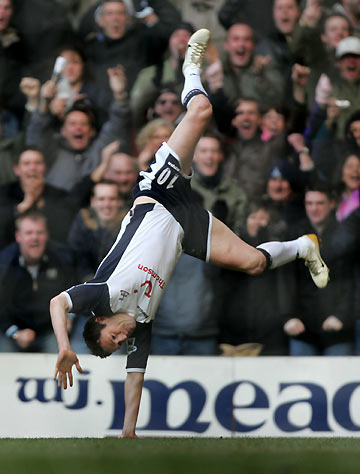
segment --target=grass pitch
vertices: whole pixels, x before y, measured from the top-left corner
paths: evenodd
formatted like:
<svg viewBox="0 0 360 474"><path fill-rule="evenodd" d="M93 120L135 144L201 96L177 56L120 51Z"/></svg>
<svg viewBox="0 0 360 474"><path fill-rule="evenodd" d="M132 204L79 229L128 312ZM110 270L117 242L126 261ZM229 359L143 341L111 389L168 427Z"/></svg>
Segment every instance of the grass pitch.
<svg viewBox="0 0 360 474"><path fill-rule="evenodd" d="M195 438L148 438L133 440L106 438L108 439L77 438L75 439L0 439L0 474L141 474L225 474L229 473L254 474L360 474L360 438L239 438L235 439Z"/></svg>

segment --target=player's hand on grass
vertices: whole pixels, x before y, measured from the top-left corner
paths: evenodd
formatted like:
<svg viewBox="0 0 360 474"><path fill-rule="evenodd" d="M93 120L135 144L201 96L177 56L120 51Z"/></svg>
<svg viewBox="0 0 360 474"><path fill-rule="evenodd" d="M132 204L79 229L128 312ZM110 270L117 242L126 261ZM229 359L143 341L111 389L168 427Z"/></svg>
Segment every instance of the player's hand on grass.
<svg viewBox="0 0 360 474"><path fill-rule="evenodd" d="M125 438L138 439L138 437L135 432L128 433L124 432L121 434L121 438Z"/></svg>
<svg viewBox="0 0 360 474"><path fill-rule="evenodd" d="M73 384L73 379L72 370L73 364L77 368L78 372L82 373L83 371L76 355L71 349L65 349L60 351L58 356L54 378L54 380L58 379L58 386L61 387L62 385L65 390L68 384L68 379L71 388Z"/></svg>

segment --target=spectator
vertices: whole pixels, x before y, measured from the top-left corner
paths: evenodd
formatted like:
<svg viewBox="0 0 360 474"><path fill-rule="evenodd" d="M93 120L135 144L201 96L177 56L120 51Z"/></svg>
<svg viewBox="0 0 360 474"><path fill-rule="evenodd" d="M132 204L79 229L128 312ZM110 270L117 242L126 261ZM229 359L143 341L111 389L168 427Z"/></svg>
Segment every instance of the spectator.
<svg viewBox="0 0 360 474"><path fill-rule="evenodd" d="M245 274L237 273L228 271L223 274L224 293L222 303L220 325L220 343L234 346L250 343L255 343L261 346L261 355L267 356L288 355L288 344L287 339L282 329L283 321L283 316L287 311L291 300L288 297L289 293L288 270L284 267L275 269L271 274L265 272L258 278L254 279ZM248 243L256 246L262 239L273 240L284 239L285 224L272 208L270 209L266 201L258 200L248 203L246 208L239 232L240 236Z"/></svg>
<svg viewBox="0 0 360 474"><path fill-rule="evenodd" d="M265 192L267 178L272 164L282 156L283 150L273 150L271 142L267 143L261 140L261 123L262 117L260 111L259 103L252 99L243 98L239 100L235 110L235 116L232 123L237 133L237 136L229 148L229 154L225 166L226 173L237 181L241 188L245 190L248 199L251 200L258 198Z"/></svg>
<svg viewBox="0 0 360 474"><path fill-rule="evenodd" d="M218 61L212 64L206 69L205 74L214 107L215 115L219 106L220 111L218 115L222 116L223 101L227 102L228 106L232 106L233 102L240 97L245 96L261 102L267 106L281 105L283 101L284 86L283 73L274 63L269 56L255 56L255 47L256 45L253 31L247 24L235 24L229 28L224 46L224 50L226 54L225 58L222 62Z"/></svg>
<svg viewBox="0 0 360 474"><path fill-rule="evenodd" d="M297 0L273 0L273 10L272 14L275 27L273 31L265 38L260 43L257 50L258 54L266 55L270 55L273 61L280 69L286 77L290 77L290 70L293 63L293 57L291 49L291 45L295 29L299 20L301 12Z"/></svg>
<svg viewBox="0 0 360 474"><path fill-rule="evenodd" d="M307 106L310 111L314 105L316 85L322 73L329 75L333 75L336 68L336 60L335 55L336 49L340 41L351 34L351 25L347 17L339 13L325 14L325 8L315 2L305 8L295 31L291 46L294 57L298 60L301 58L304 64L310 68L310 72L306 88L307 96Z"/></svg>
<svg viewBox="0 0 360 474"><path fill-rule="evenodd" d="M360 23L359 19L360 15L360 6L358 0L341 0L334 4L332 8L334 12L340 13L347 17L351 24L352 29L355 36L359 36L360 30Z"/></svg>
<svg viewBox="0 0 360 474"><path fill-rule="evenodd" d="M167 121L159 118L151 121L141 129L137 137L136 142L137 148L139 153L137 158L138 164L140 170L146 170L153 159L154 155L160 145L169 138L174 129L174 125Z"/></svg>
<svg viewBox="0 0 360 474"><path fill-rule="evenodd" d="M45 183L45 179L46 167L43 154L40 150L34 147L29 147L19 154L17 163L14 167L14 174L19 178L15 181L0 186L0 213L2 225L0 232L0 248L13 242L15 227L15 221L16 217L31 210L38 210L42 212L47 219L47 227L51 240L58 241L64 243L67 241L67 236L76 210L77 202L68 196L67 192Z"/></svg>
<svg viewBox="0 0 360 474"><path fill-rule="evenodd" d="M338 221L341 221L350 215L360 204L360 197L359 193L360 185L360 156L353 153L348 153L342 161L340 168L341 172L341 180L339 184L340 190L340 196L337 205L336 216Z"/></svg>
<svg viewBox="0 0 360 474"><path fill-rule="evenodd" d="M17 218L16 231L16 242L11 244L0 252L0 296L1 304L0 325L4 334L1 338L0 345L1 352L57 352L57 343L52 330L49 308L49 301L54 295L72 285L76 280L74 269L74 262L71 251L65 246L49 241L48 236L45 217L37 211L32 211ZM69 319L69 330L72 323Z"/></svg>
<svg viewBox="0 0 360 474"><path fill-rule="evenodd" d="M244 213L244 209L246 201L246 196L243 190L239 187L238 183L227 176L224 172L223 168L224 154L220 138L214 134L207 132L200 139L196 147L193 160L194 170L194 174L192 180L192 189L200 195L202 199L202 205L233 230L237 230Z"/></svg>
<svg viewBox="0 0 360 474"><path fill-rule="evenodd" d="M97 122L100 127L108 118L109 109L113 98L112 93L108 94L91 78L88 69L88 62L82 47L74 43L66 46L62 49L60 49L58 55L66 59L65 65L62 71L60 79L56 86L57 91L55 96L50 103L50 110L55 115L59 115L62 119L64 114L77 100L81 100L93 107L95 111Z"/></svg>
<svg viewBox="0 0 360 474"><path fill-rule="evenodd" d="M276 162L272 167L269 174L266 187L266 195L263 197L266 199L268 208L277 214L282 220L286 224L286 228L282 237L282 240L290 238L290 232L298 222L305 219L305 213L303 201L304 197L303 193L305 184L304 180L297 168L285 158Z"/></svg>
<svg viewBox="0 0 360 474"><path fill-rule="evenodd" d="M320 107L320 112L326 112L325 131L340 140L345 140L345 127L348 119L359 109L360 101L360 38L350 36L340 41L336 50L336 55L338 68L338 72L330 77L325 74L321 75L316 88L316 103L314 107L314 113L320 113L316 110L316 106Z"/></svg>
<svg viewBox="0 0 360 474"><path fill-rule="evenodd" d="M117 67L108 70L110 83L114 96L114 102L111 106L109 119L102 127L97 135L94 115L89 107L82 104L75 104L73 108L66 112L59 136L51 127L52 119L50 114L37 111L32 115L27 132L27 143L36 144L46 151L49 162L49 170L46 177L47 183L69 191L83 178L88 175L96 168L100 161L100 152L103 147L116 139L120 138L123 151L128 151L129 146L129 109L125 94L125 77L122 67Z"/></svg>
<svg viewBox="0 0 360 474"><path fill-rule="evenodd" d="M117 184L113 182L104 180L95 184L89 208L84 208L80 210L73 223L69 233L68 242L71 247L80 257L79 271L81 274L81 279L84 281L93 277L98 266L113 244L119 231L122 220L128 210L123 208L123 202L121 198Z"/></svg>
<svg viewBox="0 0 360 474"><path fill-rule="evenodd" d="M184 114L184 109L181 103L180 98L174 90L170 88L163 88L159 93L152 107L148 108L148 120L157 118L161 118L175 125L176 126L181 120Z"/></svg>
<svg viewBox="0 0 360 474"><path fill-rule="evenodd" d="M331 190L326 186L317 184L308 189L305 195L305 205L308 221L298 227L307 232L315 232L322 241L322 254L332 268L332 277L327 288L320 291L312 288L303 266L296 265L300 262L295 262L297 273L297 292L294 298L294 305L291 316L284 326L284 330L290 337L290 354L296 356L331 355L352 355L354 350L355 326L354 303L354 259L353 255L337 257L332 250L332 240L339 225L336 220L334 212L336 203Z"/></svg>
<svg viewBox="0 0 360 474"><path fill-rule="evenodd" d="M341 171L343 157L352 154L352 153L356 155L360 154L360 112L356 111L348 120L345 127L345 140L337 140L331 135L324 139L314 140L311 144L311 155L321 179L337 185L341 179L342 169Z"/></svg>
<svg viewBox="0 0 360 474"><path fill-rule="evenodd" d="M85 34L84 23L88 22L89 16L93 19L95 9L91 8L80 25L80 34L85 40L85 50L89 60L90 70L96 79L104 88L108 87L106 76L106 70L119 64L123 65L127 78L127 89L130 91L140 70L147 66L158 62L166 49L169 37L174 27L180 20L180 13L166 0L150 2L155 8L150 7L146 2L136 2L140 10L135 12L136 22L129 16L125 2L121 0L104 0L98 4L95 12L96 24L96 29L91 27L89 34ZM143 4L147 5L142 9Z"/></svg>
<svg viewBox="0 0 360 474"><path fill-rule="evenodd" d="M217 337L218 333L217 312L217 301L216 296L218 291L214 284L214 275L209 273L209 265L189 255L182 254L174 270L171 280L167 286L166 292L160 303L152 330L152 354L157 355L218 355ZM187 297L183 298L186 293Z"/></svg>
<svg viewBox="0 0 360 474"><path fill-rule="evenodd" d="M281 108L269 107L262 115L261 127L262 131L261 135L261 139L266 142L279 136L285 132L286 128L286 122L287 114L285 109Z"/></svg>

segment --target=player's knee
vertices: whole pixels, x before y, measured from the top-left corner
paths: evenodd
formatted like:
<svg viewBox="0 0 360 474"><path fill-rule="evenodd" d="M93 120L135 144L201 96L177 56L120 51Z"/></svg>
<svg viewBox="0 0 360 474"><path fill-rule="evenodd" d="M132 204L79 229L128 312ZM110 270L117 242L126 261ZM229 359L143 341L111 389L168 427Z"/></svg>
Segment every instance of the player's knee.
<svg viewBox="0 0 360 474"><path fill-rule="evenodd" d="M267 262L265 257L264 254L259 251L257 251L252 254L252 258L249 260L247 268L246 267L245 272L251 275L255 276L260 274L265 270L267 266Z"/></svg>
<svg viewBox="0 0 360 474"><path fill-rule="evenodd" d="M195 114L197 120L202 120L206 121L210 120L210 119L212 115L212 106L207 96L203 95L204 94L200 94L196 96L195 96L191 104L193 107L191 108L191 112ZM190 107L189 110L190 112Z"/></svg>

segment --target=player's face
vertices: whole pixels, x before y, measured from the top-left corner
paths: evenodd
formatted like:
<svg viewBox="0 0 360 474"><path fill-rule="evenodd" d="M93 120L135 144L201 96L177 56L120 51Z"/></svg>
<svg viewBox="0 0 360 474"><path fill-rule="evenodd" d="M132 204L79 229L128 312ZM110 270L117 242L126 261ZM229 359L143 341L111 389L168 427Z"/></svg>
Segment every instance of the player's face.
<svg viewBox="0 0 360 474"><path fill-rule="evenodd" d="M48 237L47 231L45 223L42 219L35 219L25 218L19 223L19 228L16 233L16 240L19 245L22 256L27 264L37 264L41 259L44 253Z"/></svg>
<svg viewBox="0 0 360 474"><path fill-rule="evenodd" d="M231 27L228 31L226 42L224 44L224 49L227 53L229 57L230 63L235 67L246 67L250 63L255 46L255 44L252 29L248 26L244 24L239 24Z"/></svg>
<svg viewBox="0 0 360 474"><path fill-rule="evenodd" d="M83 150L88 147L91 139L94 135L95 131L91 125L89 119L87 115L81 111L71 111L67 116L64 124L61 130L62 136L66 139L73 150Z"/></svg>
<svg viewBox="0 0 360 474"><path fill-rule="evenodd" d="M342 179L348 191L351 192L359 188L360 186L360 159L355 155L350 155L346 160L343 166L342 173Z"/></svg>
<svg viewBox="0 0 360 474"><path fill-rule="evenodd" d="M121 153L113 154L108 168L104 176L105 179L108 179L117 183L119 187L120 192L125 195L129 194L132 188L135 184L137 179L138 174L137 170L135 170L133 161L128 155Z"/></svg>
<svg viewBox="0 0 360 474"><path fill-rule="evenodd" d="M100 345L105 351L110 352L114 352L119 349L121 343L127 340L131 335L135 329L136 325L134 318L127 314L123 313L118 313L108 318L106 317L97 317L96 321L106 326L101 330L101 334L99 340Z"/></svg>
<svg viewBox="0 0 360 474"><path fill-rule="evenodd" d="M293 31L300 16L300 10L297 4L297 0L275 0L274 5L273 12L273 16L274 22L279 31L285 35L290 35Z"/></svg>
<svg viewBox="0 0 360 474"><path fill-rule="evenodd" d="M223 155L221 150L220 145L217 139L209 137L201 137L196 147L193 160L199 173L204 176L208 177L213 176L218 172L219 166L223 159Z"/></svg>
<svg viewBox="0 0 360 474"><path fill-rule="evenodd" d="M328 198L327 194L317 191L308 191L305 196L305 205L306 213L310 221L314 225L321 225L326 221L334 207L334 202Z"/></svg>
<svg viewBox="0 0 360 474"><path fill-rule="evenodd" d="M127 14L126 7L125 5L117 2L106 2L103 6L102 14L98 21L99 25L107 36L112 39L119 39L123 37L125 33L127 25L129 22L129 18Z"/></svg>
<svg viewBox="0 0 360 474"><path fill-rule="evenodd" d="M99 218L101 222L106 223L111 222L115 220L121 207L122 202L119 197L119 192L118 188L116 184L110 184L100 183L95 186L94 195L91 200L91 206L95 211Z"/></svg>

